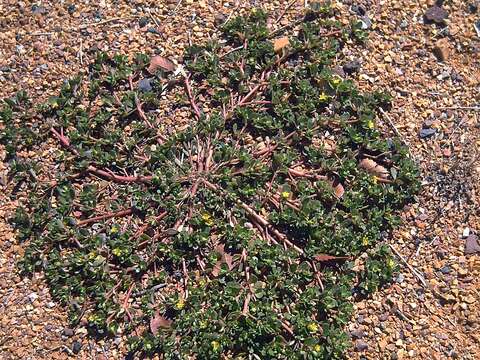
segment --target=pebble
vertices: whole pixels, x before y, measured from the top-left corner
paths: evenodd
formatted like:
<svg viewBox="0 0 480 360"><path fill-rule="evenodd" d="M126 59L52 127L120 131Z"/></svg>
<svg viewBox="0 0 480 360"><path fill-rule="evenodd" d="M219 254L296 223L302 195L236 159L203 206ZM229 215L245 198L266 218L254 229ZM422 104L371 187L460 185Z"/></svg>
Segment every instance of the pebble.
<svg viewBox="0 0 480 360"><path fill-rule="evenodd" d="M64 328L63 333L64 336L70 337L74 335L74 330L70 328Z"/></svg>
<svg viewBox="0 0 480 360"><path fill-rule="evenodd" d="M82 345L79 341L75 341L74 343L73 341L72 347L72 351L76 354L78 354L80 351L82 347Z"/></svg>
<svg viewBox="0 0 480 360"><path fill-rule="evenodd" d="M430 128L423 128L425 129L421 129L419 135L422 139L430 137L434 135L437 131L436 129Z"/></svg>
<svg viewBox="0 0 480 360"><path fill-rule="evenodd" d="M437 42L433 50L433 52L438 61L443 62L447 61L449 57L448 41L446 39L442 39L438 41Z"/></svg>
<svg viewBox="0 0 480 360"><path fill-rule="evenodd" d="M359 339L364 337L365 336L365 332L361 329L359 328L350 332L351 336L354 338Z"/></svg>
<svg viewBox="0 0 480 360"><path fill-rule="evenodd" d="M348 62L343 65L343 69L347 74L351 74L360 70L361 66L360 62L358 60L354 60Z"/></svg>
<svg viewBox="0 0 480 360"><path fill-rule="evenodd" d="M469 255L473 254L480 253L480 243L477 235L472 234L467 237L465 241L465 254Z"/></svg>
<svg viewBox="0 0 480 360"><path fill-rule="evenodd" d="M38 299L39 296L34 292L32 293L31 293L27 296L30 302L33 302Z"/></svg>
<svg viewBox="0 0 480 360"><path fill-rule="evenodd" d="M138 86L139 90L143 92L147 92L152 90L152 87L150 79L146 78L139 80Z"/></svg>
<svg viewBox="0 0 480 360"><path fill-rule="evenodd" d="M362 352L368 349L369 345L365 342L361 340L357 340L355 344L355 347L356 351L361 352Z"/></svg>
<svg viewBox="0 0 480 360"><path fill-rule="evenodd" d="M434 22L435 23L439 24L443 24L448 15L448 13L443 7L436 5L435 5L431 7L426 11L424 16L426 21L430 23Z"/></svg>

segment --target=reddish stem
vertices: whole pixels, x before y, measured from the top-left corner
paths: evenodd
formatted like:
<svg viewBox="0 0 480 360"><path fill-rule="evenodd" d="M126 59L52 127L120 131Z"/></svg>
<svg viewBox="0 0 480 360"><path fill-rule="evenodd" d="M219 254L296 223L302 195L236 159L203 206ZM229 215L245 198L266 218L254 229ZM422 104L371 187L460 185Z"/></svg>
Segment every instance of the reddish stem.
<svg viewBox="0 0 480 360"><path fill-rule="evenodd" d="M95 222L112 218L121 217L127 216L132 214L133 213L133 209L131 207L130 209L122 210L117 212L109 213L91 218L80 221L76 224L79 226L82 226Z"/></svg>
<svg viewBox="0 0 480 360"><path fill-rule="evenodd" d="M184 81L188 96L196 117L199 121L201 117L201 113L195 101L189 79L189 77L185 77Z"/></svg>

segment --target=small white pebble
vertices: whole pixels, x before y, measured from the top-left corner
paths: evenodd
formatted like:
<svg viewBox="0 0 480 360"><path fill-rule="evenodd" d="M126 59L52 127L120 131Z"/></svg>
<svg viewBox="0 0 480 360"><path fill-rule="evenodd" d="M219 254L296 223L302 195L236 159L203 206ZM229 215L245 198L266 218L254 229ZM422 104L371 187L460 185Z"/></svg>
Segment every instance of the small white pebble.
<svg viewBox="0 0 480 360"><path fill-rule="evenodd" d="M32 293L27 296L30 301L30 302L34 302L37 298L38 300L38 295L34 292Z"/></svg>

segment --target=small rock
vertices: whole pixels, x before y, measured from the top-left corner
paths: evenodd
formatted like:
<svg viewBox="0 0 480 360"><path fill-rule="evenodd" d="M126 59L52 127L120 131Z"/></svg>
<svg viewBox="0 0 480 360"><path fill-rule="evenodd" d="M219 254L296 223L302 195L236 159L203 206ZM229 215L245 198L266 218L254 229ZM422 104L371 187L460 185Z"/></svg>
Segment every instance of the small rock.
<svg viewBox="0 0 480 360"><path fill-rule="evenodd" d="M64 336L70 337L74 335L74 330L70 328L64 328L63 333Z"/></svg>
<svg viewBox="0 0 480 360"><path fill-rule="evenodd" d="M368 347L369 347L367 343L361 340L357 340L355 344L355 347L356 351L361 352L362 352L368 349Z"/></svg>
<svg viewBox="0 0 480 360"><path fill-rule="evenodd" d="M396 282L400 284L404 282L405 278L403 274L400 273L397 277L396 280Z"/></svg>
<svg viewBox="0 0 480 360"><path fill-rule="evenodd" d="M388 320L389 315L387 314L389 313L383 313L385 314L380 314L382 315L378 316L379 321L382 322L386 322L384 321Z"/></svg>
<svg viewBox="0 0 480 360"><path fill-rule="evenodd" d="M436 5L435 5L427 9L427 10L424 15L425 20L430 23L434 22L435 23L440 24L444 24L444 20L448 17L448 13L445 9L440 6Z"/></svg>
<svg viewBox="0 0 480 360"><path fill-rule="evenodd" d="M372 27L372 23L369 17L367 16L363 16L360 20L361 24L361 28L365 30L370 29Z"/></svg>
<svg viewBox="0 0 480 360"><path fill-rule="evenodd" d="M465 242L465 254L473 254L480 253L480 244L478 240L478 236L473 234L468 236Z"/></svg>
<svg viewBox="0 0 480 360"><path fill-rule="evenodd" d="M76 341L74 341L72 347L72 351L76 354L78 354L80 351L82 347L82 344L80 342Z"/></svg>
<svg viewBox="0 0 480 360"><path fill-rule="evenodd" d="M139 90L143 92L147 92L152 90L152 87L150 79L146 78L139 80L138 86Z"/></svg>
<svg viewBox="0 0 480 360"><path fill-rule="evenodd" d="M150 27L146 30L150 33L158 35L162 35L162 34L157 28L153 27Z"/></svg>
<svg viewBox="0 0 480 360"><path fill-rule="evenodd" d="M440 268L440 272L443 274L449 274L451 272L451 268L450 267L446 265L447 266L442 266L444 267Z"/></svg>
<svg viewBox="0 0 480 360"><path fill-rule="evenodd" d="M226 18L224 14L223 14L220 13L215 16L214 21L215 26L220 26L225 22Z"/></svg>
<svg viewBox="0 0 480 360"><path fill-rule="evenodd" d="M149 23L149 19L145 17L143 17L139 19L139 27L141 28L145 27Z"/></svg>
<svg viewBox="0 0 480 360"><path fill-rule="evenodd" d="M350 333L353 338L359 339L363 337L364 337L365 334L363 330L361 329L356 329L350 332Z"/></svg>
<svg viewBox="0 0 480 360"><path fill-rule="evenodd" d="M351 74L355 72L359 71L359 70L361 66L360 62L357 60L352 60L354 61L350 61L343 65L343 69L346 73Z"/></svg>
<svg viewBox="0 0 480 360"><path fill-rule="evenodd" d="M446 39L442 39L438 41L437 42L433 50L433 53L438 60L442 62L448 61L449 55L448 43Z"/></svg>
<svg viewBox="0 0 480 360"><path fill-rule="evenodd" d="M470 234L470 229L471 228L467 227L463 229L462 236L465 238L469 236Z"/></svg>
<svg viewBox="0 0 480 360"><path fill-rule="evenodd" d="M37 298L38 299L39 296L34 292L30 294L26 297L28 298L30 302L34 302Z"/></svg>
<svg viewBox="0 0 480 360"><path fill-rule="evenodd" d="M437 131L436 129L428 128L423 128L425 129L421 129L419 134L420 138L427 138L433 136Z"/></svg>
<svg viewBox="0 0 480 360"><path fill-rule="evenodd" d="M469 12L473 14L477 12L479 7L479 3L477 2L471 2L468 7Z"/></svg>
<svg viewBox="0 0 480 360"><path fill-rule="evenodd" d="M45 305L49 308L54 308L56 306L55 302L49 302Z"/></svg>
<svg viewBox="0 0 480 360"><path fill-rule="evenodd" d="M72 4L68 6L67 9L68 12L71 16L76 10L76 6L73 4Z"/></svg>
<svg viewBox="0 0 480 360"><path fill-rule="evenodd" d="M42 6L37 5L33 5L32 8L32 14L37 15L42 15L46 13L46 8Z"/></svg>
<svg viewBox="0 0 480 360"><path fill-rule="evenodd" d="M365 16L366 14L366 9L361 5L357 5L355 4L351 6L351 11L360 16Z"/></svg>

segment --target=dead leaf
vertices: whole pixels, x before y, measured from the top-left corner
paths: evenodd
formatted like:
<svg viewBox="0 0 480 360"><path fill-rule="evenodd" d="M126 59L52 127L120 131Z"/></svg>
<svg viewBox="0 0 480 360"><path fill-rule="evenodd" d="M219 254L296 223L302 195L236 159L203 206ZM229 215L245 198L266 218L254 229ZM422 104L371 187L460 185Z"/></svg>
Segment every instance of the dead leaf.
<svg viewBox="0 0 480 360"><path fill-rule="evenodd" d="M315 256L314 259L320 262L325 262L337 260L344 260L349 259L349 257L343 256L334 256L326 254L319 254Z"/></svg>
<svg viewBox="0 0 480 360"><path fill-rule="evenodd" d="M335 184L337 185L332 184L334 191L335 194L337 198L342 198L345 192L343 185L340 183Z"/></svg>
<svg viewBox="0 0 480 360"><path fill-rule="evenodd" d="M275 39L273 44L274 46L274 51L277 53L281 52L282 49L289 45L289 38L287 37L283 37L281 38Z"/></svg>
<svg viewBox="0 0 480 360"><path fill-rule="evenodd" d="M153 335L157 335L159 328L170 328L171 324L172 324L172 320L167 319L159 314L157 310L154 317L150 319L150 329Z"/></svg>
<svg viewBox="0 0 480 360"><path fill-rule="evenodd" d="M153 74L159 69L164 70L162 71L170 72L174 71L176 67L174 63L168 59L162 56L155 56L151 58L149 67L147 69L149 73Z"/></svg>
<svg viewBox="0 0 480 360"><path fill-rule="evenodd" d="M224 249L225 245L224 244L220 244L215 247L215 251L221 255L221 259L217 261L212 270L212 274L215 278L219 275L221 268L222 264L224 263L226 264L228 269L230 270L233 268L232 259L233 259L232 255L226 253Z"/></svg>
<svg viewBox="0 0 480 360"><path fill-rule="evenodd" d="M373 160L366 158L365 158L360 161L360 167L373 174L379 177L384 179L388 178L389 173L387 169L384 167L378 164Z"/></svg>

